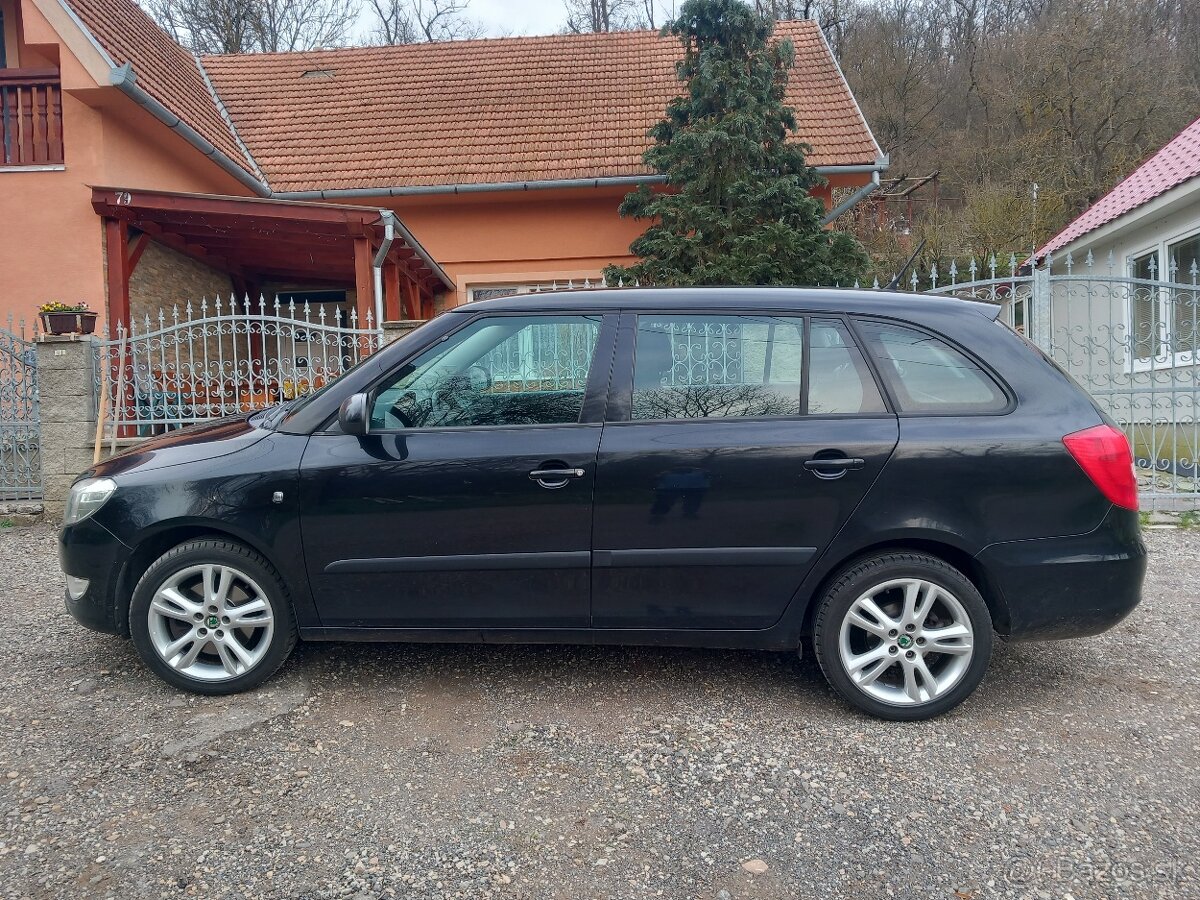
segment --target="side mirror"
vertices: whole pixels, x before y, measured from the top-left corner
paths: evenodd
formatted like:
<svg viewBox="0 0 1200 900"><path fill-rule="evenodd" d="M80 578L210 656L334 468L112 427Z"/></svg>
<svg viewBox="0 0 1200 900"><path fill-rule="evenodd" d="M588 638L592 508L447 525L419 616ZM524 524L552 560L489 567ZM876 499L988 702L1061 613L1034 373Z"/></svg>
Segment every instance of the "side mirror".
<svg viewBox="0 0 1200 900"><path fill-rule="evenodd" d="M356 393L343 401L340 406L338 416L339 426L343 432L350 435L363 436L367 435L369 431L369 399L367 393Z"/></svg>

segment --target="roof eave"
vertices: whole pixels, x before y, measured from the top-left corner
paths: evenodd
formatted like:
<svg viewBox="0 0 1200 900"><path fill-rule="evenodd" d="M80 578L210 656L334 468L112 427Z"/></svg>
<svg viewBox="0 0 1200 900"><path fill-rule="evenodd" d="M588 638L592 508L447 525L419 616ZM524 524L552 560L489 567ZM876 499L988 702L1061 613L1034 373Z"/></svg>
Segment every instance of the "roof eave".
<svg viewBox="0 0 1200 900"><path fill-rule="evenodd" d="M329 200L444 195L564 189L579 189L613 187L632 187L665 183L666 179L660 175L635 175L586 178L537 180L479 183L452 183L433 185L399 186L372 188L344 188L292 191L274 191L271 196L281 199L298 200ZM889 159L883 155L872 163L819 166L813 168L821 175L882 173L888 169Z"/></svg>
<svg viewBox="0 0 1200 900"><path fill-rule="evenodd" d="M1083 248L1110 238L1121 231L1136 224L1143 217L1157 217L1163 214L1164 210L1187 198L1193 192L1200 193L1200 174L1184 181L1105 222L1101 223L1055 246L1060 235L1069 230L1079 218L1075 219L1035 252L1033 258L1040 260L1048 254L1057 254L1076 247ZM1094 205L1080 215L1087 214Z"/></svg>

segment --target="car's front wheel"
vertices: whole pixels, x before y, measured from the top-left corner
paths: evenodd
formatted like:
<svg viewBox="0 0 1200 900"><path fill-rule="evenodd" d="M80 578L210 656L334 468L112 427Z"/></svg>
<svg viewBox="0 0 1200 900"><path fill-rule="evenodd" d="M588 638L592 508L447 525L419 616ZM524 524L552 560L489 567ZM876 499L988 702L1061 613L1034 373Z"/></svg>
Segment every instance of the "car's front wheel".
<svg viewBox="0 0 1200 900"><path fill-rule="evenodd" d="M935 717L957 706L977 688L988 666L992 648L992 621L985 602L969 578L939 558L912 552L889 552L859 560L834 577L815 614L813 639L815 652L828 681L839 694L856 707L875 716L895 720L917 720Z"/></svg>
<svg viewBox="0 0 1200 900"><path fill-rule="evenodd" d="M211 538L191 540L168 551L150 566L135 587L128 619L132 638L141 659L164 680L180 688L203 694L228 694L256 687L277 671L291 653L297 638L295 620L285 587L269 562L251 549L230 541Z"/></svg>

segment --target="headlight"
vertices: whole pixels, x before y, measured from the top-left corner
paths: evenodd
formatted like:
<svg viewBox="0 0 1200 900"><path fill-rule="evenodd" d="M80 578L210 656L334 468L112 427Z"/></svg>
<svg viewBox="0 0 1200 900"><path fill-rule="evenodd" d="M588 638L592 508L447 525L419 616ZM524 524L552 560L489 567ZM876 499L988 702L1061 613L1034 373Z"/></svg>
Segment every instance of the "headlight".
<svg viewBox="0 0 1200 900"><path fill-rule="evenodd" d="M64 525L73 525L89 517L102 507L116 489L116 483L110 478L92 478L79 481L71 487L65 506Z"/></svg>

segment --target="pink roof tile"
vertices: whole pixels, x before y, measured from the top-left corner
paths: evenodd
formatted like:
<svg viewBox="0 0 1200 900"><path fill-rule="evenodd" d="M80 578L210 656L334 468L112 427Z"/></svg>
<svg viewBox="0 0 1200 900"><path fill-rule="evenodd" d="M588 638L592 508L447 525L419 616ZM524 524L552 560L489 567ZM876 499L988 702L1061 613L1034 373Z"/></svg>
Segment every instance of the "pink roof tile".
<svg viewBox="0 0 1200 900"><path fill-rule="evenodd" d="M1200 176L1200 119L1197 119L1085 211L1037 251L1036 256L1041 257L1064 247L1081 237L1131 211L1191 179Z"/></svg>

